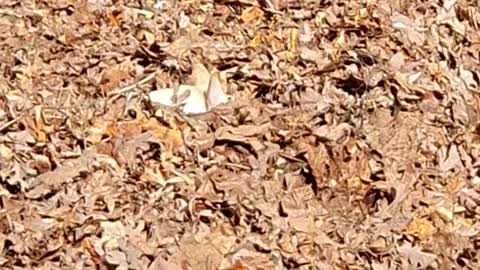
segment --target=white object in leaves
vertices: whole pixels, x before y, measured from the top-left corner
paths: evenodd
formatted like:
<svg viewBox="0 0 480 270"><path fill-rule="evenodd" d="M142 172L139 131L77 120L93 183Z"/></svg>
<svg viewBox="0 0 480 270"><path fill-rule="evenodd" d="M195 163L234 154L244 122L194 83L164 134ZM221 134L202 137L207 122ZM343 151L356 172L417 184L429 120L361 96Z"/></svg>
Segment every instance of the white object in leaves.
<svg viewBox="0 0 480 270"><path fill-rule="evenodd" d="M217 106L228 102L232 98L225 94L224 88L220 80L218 72L211 74L200 64L194 64L191 79L193 85L180 85L177 89L173 88L165 88L150 92L149 97L152 104L170 107L182 106L182 113L189 115L193 115L205 113Z"/></svg>
<svg viewBox="0 0 480 270"><path fill-rule="evenodd" d="M206 94L206 102L209 109L213 108L219 105L227 103L231 98L230 96L226 95L223 87L220 81L219 75L218 73L214 73L210 78L208 88Z"/></svg>
<svg viewBox="0 0 480 270"><path fill-rule="evenodd" d="M188 85L180 85L175 92L175 88L166 88L150 92L149 97L152 103L156 105L161 105L169 107L173 107L183 105L182 111L186 114L199 114L207 112L207 106L205 102L204 92L194 86Z"/></svg>
<svg viewBox="0 0 480 270"><path fill-rule="evenodd" d="M164 10L166 6L166 1L164 0L157 0L154 5L153 7L158 10Z"/></svg>

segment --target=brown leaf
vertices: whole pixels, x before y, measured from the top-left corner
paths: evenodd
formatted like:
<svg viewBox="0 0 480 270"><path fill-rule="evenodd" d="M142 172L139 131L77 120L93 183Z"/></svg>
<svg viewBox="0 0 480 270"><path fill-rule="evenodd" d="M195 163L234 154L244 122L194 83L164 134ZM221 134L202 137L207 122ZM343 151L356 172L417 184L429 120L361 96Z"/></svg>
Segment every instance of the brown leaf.
<svg viewBox="0 0 480 270"><path fill-rule="evenodd" d="M86 129L86 136L85 140L93 144L95 144L100 143L103 139L107 138L111 138L117 135L118 130L117 129L117 123L113 121L105 121L102 119L97 119L94 124L94 125Z"/></svg>
<svg viewBox="0 0 480 270"><path fill-rule="evenodd" d="M259 7L253 6L251 7L249 7L243 10L241 17L242 21L246 23L251 23L258 24L263 18L264 13Z"/></svg>
<svg viewBox="0 0 480 270"><path fill-rule="evenodd" d="M35 112L36 132L37 142L39 145L43 145L46 143L47 137L46 139L45 125L42 112L42 108L40 106L36 106L38 107L35 107Z"/></svg>
<svg viewBox="0 0 480 270"><path fill-rule="evenodd" d="M318 137L322 140L337 142L338 142L343 139L344 139L350 135L352 128L349 124L345 123L342 123L342 124L332 127L325 125L321 126L315 130L313 132L314 135Z"/></svg>
<svg viewBox="0 0 480 270"><path fill-rule="evenodd" d="M151 119L142 122L141 127L145 130L151 132L154 138L164 143L165 143L168 152L175 152L179 150L183 145L183 139L181 131L169 128L161 124L155 119L151 118Z"/></svg>
<svg viewBox="0 0 480 270"><path fill-rule="evenodd" d="M119 86L122 81L129 78L129 74L125 67L124 67L120 65L116 65L108 68L103 72L100 84L100 88L101 90L103 95L107 95L109 92L114 90Z"/></svg>
<svg viewBox="0 0 480 270"><path fill-rule="evenodd" d="M181 270L181 268L176 265L172 263L170 263L163 259L161 256L157 256L153 262L152 262L148 268L148 270Z"/></svg>
<svg viewBox="0 0 480 270"><path fill-rule="evenodd" d="M114 140L113 151L112 151L114 159L121 165L126 165L127 163L129 169L133 171L136 167L137 152L138 148L147 147L148 143L152 137L152 133L143 133L139 135L131 138L118 138Z"/></svg>
<svg viewBox="0 0 480 270"><path fill-rule="evenodd" d="M177 57L190 50L196 48L204 46L206 42L202 39L200 37L200 33L201 29L199 28L194 28L185 35L180 37L170 44L168 46L165 50L167 53L174 57Z"/></svg>
<svg viewBox="0 0 480 270"><path fill-rule="evenodd" d="M421 240L431 238L435 231L435 228L431 222L424 218L414 218L410 223L408 228L407 229L407 233L413 235L418 236Z"/></svg>
<svg viewBox="0 0 480 270"><path fill-rule="evenodd" d="M318 186L322 186L329 183L328 182L332 177L332 173L334 173L336 166L330 159L327 148L322 144L314 148L309 148L307 155L307 161L312 171L313 176L314 176Z"/></svg>
<svg viewBox="0 0 480 270"><path fill-rule="evenodd" d="M28 187L29 191L26 195L30 198L37 198L44 195L52 189L57 189L61 185L68 182L73 178L77 176L82 172L88 171L95 158L95 154L94 150L90 149L83 153L80 157L70 160L65 161L61 166L57 167L54 171L50 171L40 175L35 178L35 180L30 183Z"/></svg>
<svg viewBox="0 0 480 270"><path fill-rule="evenodd" d="M428 253L423 251L420 247L416 246L412 246L412 244L408 242L397 248L398 251L401 256L408 259L411 264L411 267L416 268L418 267L423 268L430 266L437 258L438 257L434 254Z"/></svg>

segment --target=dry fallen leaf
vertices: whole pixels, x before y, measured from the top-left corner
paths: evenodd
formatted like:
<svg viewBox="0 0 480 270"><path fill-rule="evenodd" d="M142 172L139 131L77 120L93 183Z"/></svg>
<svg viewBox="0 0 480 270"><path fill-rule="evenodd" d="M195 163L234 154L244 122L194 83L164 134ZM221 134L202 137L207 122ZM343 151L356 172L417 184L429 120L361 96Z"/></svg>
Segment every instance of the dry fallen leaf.
<svg viewBox="0 0 480 270"><path fill-rule="evenodd" d="M260 8L256 6L251 6L253 7L249 7L244 10L243 11L241 17L243 22L247 23L251 23L258 24L263 18L264 13Z"/></svg>
<svg viewBox="0 0 480 270"><path fill-rule="evenodd" d="M419 268L424 268L432 265L432 263L436 260L437 256L434 254L423 252L420 247L416 246L412 246L411 243L408 242L397 248L398 251L401 256L407 259L411 262L411 266L414 268L421 267Z"/></svg>
<svg viewBox="0 0 480 270"><path fill-rule="evenodd" d="M47 135L45 131L45 126L43 118L42 109L40 106L36 106L38 107L35 107L35 112L36 130L37 142L39 145L43 145L45 144L47 139L46 137Z"/></svg>
<svg viewBox="0 0 480 270"><path fill-rule="evenodd" d="M93 149L88 149L78 158L67 161L63 164L52 171L47 172L38 176L30 183L28 187L29 191L27 194L28 197L33 198L37 198L42 196L49 192L52 189L58 189L60 185L67 183L69 181L83 172L88 171L95 158L95 153Z"/></svg>
<svg viewBox="0 0 480 270"><path fill-rule="evenodd" d="M140 126L145 130L151 132L154 138L166 144L168 149L175 152L180 149L179 148L183 146L183 139L181 131L175 129L169 128L161 124L156 120L151 118L146 121L141 121Z"/></svg>
<svg viewBox="0 0 480 270"><path fill-rule="evenodd" d="M101 119L97 119L94 124L94 125L86 129L86 136L85 140L91 143L95 144L100 143L106 136L106 138L110 138L116 135L117 131L117 127L115 122L111 121L105 121Z"/></svg>
<svg viewBox="0 0 480 270"><path fill-rule="evenodd" d="M290 31L289 39L288 40L287 49L289 53L288 55L291 61L294 58L297 52L298 33L298 29L294 28L293 27Z"/></svg>
<svg viewBox="0 0 480 270"><path fill-rule="evenodd" d="M107 94L111 91L117 88L120 84L120 82L124 80L129 78L129 75L127 70L124 69L126 68L119 65L118 66L114 66L110 67L103 72L102 78L100 84L100 88L102 92L102 94L106 95Z"/></svg>
<svg viewBox="0 0 480 270"><path fill-rule="evenodd" d="M153 262L150 265L148 269L149 270L180 270L181 268L174 264L168 262L163 259L162 257L158 256L157 256Z"/></svg>
<svg viewBox="0 0 480 270"><path fill-rule="evenodd" d="M431 222L424 218L414 218L410 223L408 228L407 229L407 234L409 234L417 236L421 239L427 239L431 237L436 232L435 228Z"/></svg>
<svg viewBox="0 0 480 270"><path fill-rule="evenodd" d="M162 0L127 1L97 0L54 0L32 1L2 0L0 7L0 268L5 269L199 269L479 269L478 250L480 191L480 127L478 54L480 41L478 5L473 1L334 1L252 0L184 1Z"/></svg>

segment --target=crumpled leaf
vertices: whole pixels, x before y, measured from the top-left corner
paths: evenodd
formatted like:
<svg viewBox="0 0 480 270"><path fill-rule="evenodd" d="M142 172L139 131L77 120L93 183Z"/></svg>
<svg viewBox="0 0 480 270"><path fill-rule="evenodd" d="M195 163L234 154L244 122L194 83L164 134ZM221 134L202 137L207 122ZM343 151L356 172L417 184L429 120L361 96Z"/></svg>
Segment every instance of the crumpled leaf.
<svg viewBox="0 0 480 270"><path fill-rule="evenodd" d="M122 252L117 250L112 250L106 253L105 260L109 263L115 265L123 265L127 264L127 259L126 255Z"/></svg>
<svg viewBox="0 0 480 270"><path fill-rule="evenodd" d="M404 34L405 34L408 39L409 42L416 45L422 45L425 41L425 36L422 32L418 31L416 23L414 22L408 17L399 13L394 13L391 18L392 22L392 27L399 30Z"/></svg>
<svg viewBox="0 0 480 270"><path fill-rule="evenodd" d="M125 69L127 68L124 63L124 65L119 65L113 66L108 68L103 72L100 84L100 88L102 92L104 95L115 89L119 86L122 81L129 78L128 70Z"/></svg>
<svg viewBox="0 0 480 270"><path fill-rule="evenodd" d="M256 6L252 6L245 9L242 13L241 18L243 22L248 23L253 23L257 24L258 23L262 20L264 13L260 8Z"/></svg>
<svg viewBox="0 0 480 270"><path fill-rule="evenodd" d="M430 237L434 234L435 230L435 228L431 222L424 218L414 218L410 223L408 228L407 231L408 234L416 235L417 236L421 238L419 239L426 239Z"/></svg>
<svg viewBox="0 0 480 270"><path fill-rule="evenodd" d="M462 24L457 17L455 10L456 0L449 0L443 2L443 5L439 13L436 18L436 21L441 24L446 24L450 26L454 31L463 36L466 34L466 29L465 25Z"/></svg>
<svg viewBox="0 0 480 270"><path fill-rule="evenodd" d="M65 163L58 167L53 171L47 172L36 177L35 180L30 183L28 187L29 191L28 190L27 196L31 198L37 198L46 194L52 189L57 189L61 185L68 182L73 178L77 176L82 172L88 171L91 165L95 159L95 153L93 149L88 149L78 158L66 161Z"/></svg>
<svg viewBox="0 0 480 270"><path fill-rule="evenodd" d="M480 187L480 106L478 60L480 46L479 15L475 1L340 1L246 0L186 1L164 0L127 1L107 0L52 0L32 1L2 0L0 6L0 260L1 269L92 269L106 270L285 269L480 269L478 258Z"/></svg>
<svg viewBox="0 0 480 270"><path fill-rule="evenodd" d="M184 265L201 270L215 269L219 267L222 260L222 250L219 249L223 244L231 246L232 243L224 242L221 240L227 240L228 237L216 234L211 235L207 234L204 234L193 237L185 237L182 241L183 250L175 255L175 260L178 265ZM214 241L218 239L218 242ZM228 252L229 250L223 251Z"/></svg>
<svg viewBox="0 0 480 270"><path fill-rule="evenodd" d="M170 263L164 260L161 256L157 256L153 262L150 265L148 269L149 270L180 270L181 268L176 265L172 263Z"/></svg>
<svg viewBox="0 0 480 270"><path fill-rule="evenodd" d="M401 256L409 260L410 263L412 268L418 268L416 267L424 268L428 266L431 266L433 262L434 263L437 258L435 254L424 252L421 248L417 246L412 246L411 242L407 242L396 249L398 250L398 251Z"/></svg>
<svg viewBox="0 0 480 270"><path fill-rule="evenodd" d="M349 136L352 129L350 125L346 123L345 123L340 124L340 125L332 127L325 125L322 126L313 131L313 134L323 140L332 141L337 142L343 138L343 139Z"/></svg>
<svg viewBox="0 0 480 270"><path fill-rule="evenodd" d="M112 121L105 121L101 119L97 119L99 120L95 121L94 125L86 129L86 136L85 140L91 143L96 144L100 142L101 142L104 137L113 137L116 133L117 132L116 128L117 128L116 124Z"/></svg>
<svg viewBox="0 0 480 270"><path fill-rule="evenodd" d="M438 158L439 168L442 172L446 172L453 169L462 170L463 170L464 166L463 167L462 161L459 154L458 149L456 145L453 145L447 149L446 147L443 148L438 151Z"/></svg>
<svg viewBox="0 0 480 270"><path fill-rule="evenodd" d="M206 42L200 37L201 29L197 27L192 29L185 35L180 37L170 44L164 49L167 53L174 57L179 57L184 53L192 49L204 46Z"/></svg>

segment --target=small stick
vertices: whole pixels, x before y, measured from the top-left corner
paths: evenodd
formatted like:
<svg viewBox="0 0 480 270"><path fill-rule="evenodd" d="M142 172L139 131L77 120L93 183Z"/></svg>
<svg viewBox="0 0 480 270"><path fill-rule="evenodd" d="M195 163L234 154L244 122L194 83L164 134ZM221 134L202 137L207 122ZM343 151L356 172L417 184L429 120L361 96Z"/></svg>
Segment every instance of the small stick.
<svg viewBox="0 0 480 270"><path fill-rule="evenodd" d="M21 115L0 126L0 132L1 132L17 122L26 114L24 113L21 114Z"/></svg>
<svg viewBox="0 0 480 270"><path fill-rule="evenodd" d="M109 93L108 92L108 96L119 95L130 91L134 89L138 86L143 84L149 81L155 77L155 73L156 72L152 73L143 79L138 82L123 88Z"/></svg>

